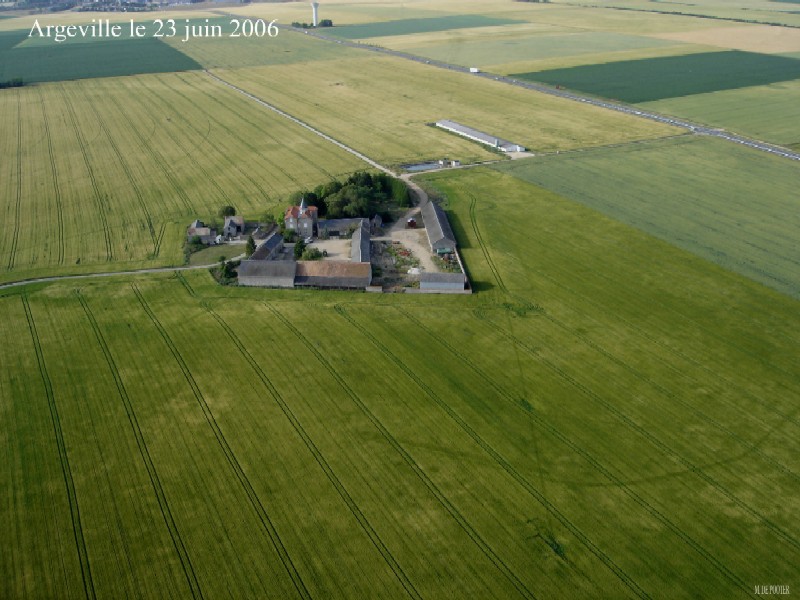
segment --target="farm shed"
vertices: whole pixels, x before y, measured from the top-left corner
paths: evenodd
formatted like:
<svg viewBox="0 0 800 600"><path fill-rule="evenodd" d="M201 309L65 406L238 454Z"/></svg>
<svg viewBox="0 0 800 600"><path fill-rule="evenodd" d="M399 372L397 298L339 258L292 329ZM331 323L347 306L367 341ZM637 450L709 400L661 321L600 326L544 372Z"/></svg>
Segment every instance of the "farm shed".
<svg viewBox="0 0 800 600"><path fill-rule="evenodd" d="M466 278L463 273L430 273L424 272L419 275L420 290L446 290L461 291L465 289Z"/></svg>
<svg viewBox="0 0 800 600"><path fill-rule="evenodd" d="M289 288L293 288L297 263L292 261L246 260L242 260L238 270L238 280L240 285L244 286Z"/></svg>
<svg viewBox="0 0 800 600"><path fill-rule="evenodd" d="M467 138L499 149L504 152L513 152L517 151L521 152L527 150L522 146L477 130L450 120L441 120L436 122L436 126L456 134Z"/></svg>
<svg viewBox="0 0 800 600"><path fill-rule="evenodd" d="M441 207L433 202L429 201L422 207L421 211L430 246L432 252L438 253L453 252L456 246L455 238L446 215Z"/></svg>
<svg viewBox="0 0 800 600"><path fill-rule="evenodd" d="M351 241L351 262L361 262L370 263L370 235L367 221L363 220L360 226L353 234Z"/></svg>
<svg viewBox="0 0 800 600"><path fill-rule="evenodd" d="M254 260L269 260L273 258L283 250L283 237L277 233L273 233L265 242L258 246L258 247L249 259Z"/></svg>
<svg viewBox="0 0 800 600"><path fill-rule="evenodd" d="M364 289L370 285L372 277L371 264L362 262L325 261L298 261L297 266L297 275L295 281L297 287L333 288L338 289Z"/></svg>

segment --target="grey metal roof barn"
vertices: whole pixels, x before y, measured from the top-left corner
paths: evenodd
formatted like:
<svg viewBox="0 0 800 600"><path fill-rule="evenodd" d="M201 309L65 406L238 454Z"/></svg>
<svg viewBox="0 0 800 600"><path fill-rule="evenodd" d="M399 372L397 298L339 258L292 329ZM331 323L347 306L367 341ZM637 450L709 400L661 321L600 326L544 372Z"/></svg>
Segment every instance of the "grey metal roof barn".
<svg viewBox="0 0 800 600"><path fill-rule="evenodd" d="M245 260L243 260L238 268L238 276L239 284L243 286L275 287L290 288L294 286L295 275L297 263L293 261Z"/></svg>
<svg viewBox="0 0 800 600"><path fill-rule="evenodd" d="M362 220L360 226L353 234L351 240L351 260L354 262L361 262L370 263L370 235L368 221Z"/></svg>
<svg viewBox="0 0 800 600"><path fill-rule="evenodd" d="M466 278L463 273L436 273L424 272L419 275L420 289L425 290L465 290Z"/></svg>
<svg viewBox="0 0 800 600"><path fill-rule="evenodd" d="M475 141L495 147L505 152L525 151L525 147L514 143L449 120L441 120L436 122L436 126Z"/></svg>
<svg viewBox="0 0 800 600"><path fill-rule="evenodd" d="M455 249L456 245L456 241L448 220L446 215L443 210L435 203L430 201L422 206L421 211L423 218L425 228L432 251L444 250L451 251Z"/></svg>

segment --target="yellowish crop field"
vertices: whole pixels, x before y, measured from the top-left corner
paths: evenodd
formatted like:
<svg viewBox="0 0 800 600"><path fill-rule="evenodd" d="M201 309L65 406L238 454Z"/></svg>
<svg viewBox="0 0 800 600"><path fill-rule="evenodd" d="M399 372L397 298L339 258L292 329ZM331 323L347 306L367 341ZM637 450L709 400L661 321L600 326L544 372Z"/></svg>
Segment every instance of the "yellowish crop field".
<svg viewBox="0 0 800 600"><path fill-rule="evenodd" d="M501 158L479 145L427 125L441 119L451 119L523 145L537 151L553 151L655 138L680 133L677 129L520 89L492 81L395 58L367 54L356 58L305 64L301 70L292 65L219 71L221 77L293 114L375 159L393 165L446 156L468 162Z"/></svg>
<svg viewBox="0 0 800 600"><path fill-rule="evenodd" d="M0 255L3 269L0 279L13 280L62 272L79 272L181 264L183 231L192 219L213 217L221 205L232 204L245 214L256 217L273 208L289 192L363 168L365 163L199 73L101 79L26 87L0 93L0 128L4 161L0 162L1 201L5 224L0 235Z"/></svg>

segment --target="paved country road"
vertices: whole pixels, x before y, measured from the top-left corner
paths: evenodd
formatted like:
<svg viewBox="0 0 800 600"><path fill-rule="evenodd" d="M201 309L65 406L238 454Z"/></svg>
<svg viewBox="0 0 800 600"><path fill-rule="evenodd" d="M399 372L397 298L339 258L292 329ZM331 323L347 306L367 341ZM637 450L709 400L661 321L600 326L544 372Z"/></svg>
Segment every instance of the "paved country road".
<svg viewBox="0 0 800 600"><path fill-rule="evenodd" d="M528 81L521 81L511 77L483 72L471 73L469 68L377 46L339 39L311 30L287 27L288 31L307 35L330 42L364 50L397 57L443 69L469 74L474 77L479 77L579 102L686 129L695 134L706 135L743 145L788 159L800 161L800 153L778 146L731 133L723 130L704 126L680 119L667 116L619 103L594 98Z"/></svg>

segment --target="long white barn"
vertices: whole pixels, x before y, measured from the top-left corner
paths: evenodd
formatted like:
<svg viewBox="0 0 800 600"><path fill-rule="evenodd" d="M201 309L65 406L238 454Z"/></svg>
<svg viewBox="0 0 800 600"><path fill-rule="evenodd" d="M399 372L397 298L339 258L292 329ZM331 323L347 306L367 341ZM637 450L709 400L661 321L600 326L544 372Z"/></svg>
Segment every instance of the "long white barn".
<svg viewBox="0 0 800 600"><path fill-rule="evenodd" d="M499 149L504 152L522 152L527 151L525 147L474 129L450 120L441 120L436 122L436 126L451 132L473 140Z"/></svg>

